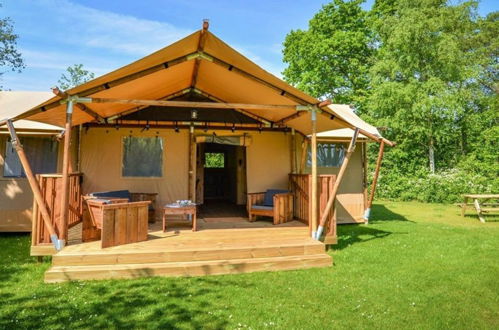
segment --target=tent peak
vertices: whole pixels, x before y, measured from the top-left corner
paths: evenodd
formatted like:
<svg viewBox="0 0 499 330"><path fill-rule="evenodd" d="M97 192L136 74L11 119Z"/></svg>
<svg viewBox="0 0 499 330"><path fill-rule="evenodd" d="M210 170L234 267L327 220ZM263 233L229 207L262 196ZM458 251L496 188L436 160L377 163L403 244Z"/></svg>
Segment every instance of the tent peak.
<svg viewBox="0 0 499 330"><path fill-rule="evenodd" d="M203 31L207 31L209 27L209 19L205 19L207 18L203 19L202 24L202 29Z"/></svg>

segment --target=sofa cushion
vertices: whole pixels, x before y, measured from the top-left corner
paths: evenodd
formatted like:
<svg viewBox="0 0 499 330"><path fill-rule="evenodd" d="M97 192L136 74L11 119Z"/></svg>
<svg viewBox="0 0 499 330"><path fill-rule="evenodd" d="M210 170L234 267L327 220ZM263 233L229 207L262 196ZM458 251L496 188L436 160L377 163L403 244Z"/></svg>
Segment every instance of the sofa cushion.
<svg viewBox="0 0 499 330"><path fill-rule="evenodd" d="M273 210L273 207L271 206L257 205L253 205L252 204L251 209L260 210Z"/></svg>
<svg viewBox="0 0 499 330"><path fill-rule="evenodd" d="M90 194L91 196L99 198L125 198L129 201L131 200L130 197L130 192L127 190L117 190L115 191L95 192Z"/></svg>
<svg viewBox="0 0 499 330"><path fill-rule="evenodd" d="M264 198L263 205L272 207L274 206L273 199L274 195L276 194L285 193L289 193L289 191L288 190L276 189L268 189L265 193Z"/></svg>

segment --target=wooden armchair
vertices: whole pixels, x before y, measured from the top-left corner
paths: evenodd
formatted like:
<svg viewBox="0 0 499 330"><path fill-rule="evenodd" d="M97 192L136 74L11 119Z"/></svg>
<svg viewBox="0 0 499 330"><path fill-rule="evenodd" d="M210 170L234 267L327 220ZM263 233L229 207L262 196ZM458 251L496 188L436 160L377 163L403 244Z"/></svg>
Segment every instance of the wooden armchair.
<svg viewBox="0 0 499 330"><path fill-rule="evenodd" d="M252 222L256 220L256 216L264 216L273 217L273 225L284 223L293 220L293 195L289 191L283 190L274 190L270 189L265 192L253 193L247 193L247 208L249 221Z"/></svg>
<svg viewBox="0 0 499 330"><path fill-rule="evenodd" d="M92 224L96 228L101 232L101 248L143 241L147 240L148 224L148 207L151 201L130 202L126 199L111 199L107 200L101 199L87 199L86 201Z"/></svg>

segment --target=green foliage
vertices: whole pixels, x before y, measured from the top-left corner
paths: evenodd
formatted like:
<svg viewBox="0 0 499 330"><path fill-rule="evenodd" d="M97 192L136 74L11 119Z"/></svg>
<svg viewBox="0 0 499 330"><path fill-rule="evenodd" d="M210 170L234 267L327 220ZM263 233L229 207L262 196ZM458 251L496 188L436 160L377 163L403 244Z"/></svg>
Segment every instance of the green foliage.
<svg viewBox="0 0 499 330"><path fill-rule="evenodd" d="M499 244L499 222L481 223L470 209L469 216L462 218L457 207L451 205L427 204L412 202L388 202L374 204L369 225L347 225L338 227L339 244L329 251L334 260L334 266L320 269L258 273L190 278L160 278L78 282L54 284L43 284L43 273L49 266L48 262L38 263L29 256L30 240L28 235L0 233L0 329L81 329L121 328L174 329L265 329L406 329L497 329L499 325L499 294L497 289Z"/></svg>
<svg viewBox="0 0 499 330"><path fill-rule="evenodd" d="M377 0L370 11L363 11L360 6L361 2L336 0L322 8L310 22L308 31L290 31L285 41L284 60L290 64L283 73L288 81L318 97L332 97L335 103L355 103L359 114L367 121L379 127L389 127L382 135L397 143L397 147L386 149L383 172L389 172L389 179L381 183L382 197L439 201L454 201L458 195L478 188L470 184L459 183L459 178L489 182L483 189L497 189L496 178L499 172L497 145L499 75L499 11L484 17L478 15L476 1L466 1L454 4L444 0ZM435 185L451 185L450 178L456 178L456 188L443 189L451 196L430 193ZM362 77L362 88L356 89L345 77ZM319 21L332 29L318 30ZM375 147L369 152L373 163L376 155ZM346 12L346 8L350 9L348 18L339 18ZM347 47L352 61L343 51ZM430 192L422 193L423 186ZM329 61L330 57L342 61Z"/></svg>
<svg viewBox="0 0 499 330"><path fill-rule="evenodd" d="M330 98L339 103L360 103L365 95L367 83L367 73L373 49L369 44L371 33L366 23L367 16L360 6L363 1L357 0L351 1L336 0L326 5L310 20L308 29L292 31L287 35L284 44L284 62L290 64L283 73L286 80L306 92L316 97Z"/></svg>
<svg viewBox="0 0 499 330"><path fill-rule="evenodd" d="M491 180L486 176L479 174L474 174L468 171L457 168L433 174L425 170L421 170L414 175L406 176L399 172L392 172L382 171L379 180L379 186L376 193L378 197L386 199L407 201L412 200L435 203L449 203L462 202L462 196L463 192L470 193L492 193L499 190L499 179Z"/></svg>
<svg viewBox="0 0 499 330"><path fill-rule="evenodd" d="M2 70L7 69L20 72L25 66L24 62L20 53L17 48L17 41L19 37L18 35L14 33L13 21L9 17L0 19L0 67ZM4 73L0 72L0 76ZM1 91L2 86L0 86ZM0 6L1 9L1 3Z"/></svg>
<svg viewBox="0 0 499 330"><path fill-rule="evenodd" d="M225 164L225 154L223 153L214 153L209 152L205 153L205 163L204 167L207 168L224 168Z"/></svg>
<svg viewBox="0 0 499 330"><path fill-rule="evenodd" d="M58 81L59 87L63 90L67 90L77 86L93 79L95 75L91 72L83 68L83 64L75 64L66 69L66 73L63 73Z"/></svg>

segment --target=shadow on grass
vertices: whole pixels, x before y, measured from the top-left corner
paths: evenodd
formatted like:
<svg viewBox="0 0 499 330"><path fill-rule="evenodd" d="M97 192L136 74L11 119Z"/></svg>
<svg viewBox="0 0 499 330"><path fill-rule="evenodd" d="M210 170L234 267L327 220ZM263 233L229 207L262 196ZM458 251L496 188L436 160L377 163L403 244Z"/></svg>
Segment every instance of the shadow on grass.
<svg viewBox="0 0 499 330"><path fill-rule="evenodd" d="M343 225L338 226L338 243L334 247L335 250L341 250L353 244L366 242L377 239L382 239L396 233L388 231L375 228L370 225L391 221L404 221L414 223L401 215L392 211L383 205L377 204L373 204L371 214L369 225L359 225L355 224ZM402 234L401 232L396 234Z"/></svg>
<svg viewBox="0 0 499 330"><path fill-rule="evenodd" d="M29 256L29 236L18 234L0 234L0 329L25 328L133 328L199 329L203 328L218 329L227 327L230 314L221 292L227 289L251 287L238 279L204 277L200 278L150 278L131 280L73 282L58 284L43 284L43 275L39 267L47 267L46 263L38 263Z"/></svg>
<svg viewBox="0 0 499 330"><path fill-rule="evenodd" d="M373 224L381 222L390 221L403 221L414 222L410 220L409 220L405 217L404 216L394 212L391 210L385 207L385 205L378 204L374 204L372 207L369 223Z"/></svg>
<svg viewBox="0 0 499 330"><path fill-rule="evenodd" d="M370 227L367 225L360 225L352 224L350 225L344 225L338 227L338 241L337 245L333 245L335 250L341 250L353 244L367 242L376 239L381 239L386 237L392 234L392 232L377 229Z"/></svg>
<svg viewBox="0 0 499 330"><path fill-rule="evenodd" d="M2 297L4 306L17 306L16 309L5 310L0 306L0 328L10 328L14 326L25 328L37 328L41 326L53 329L69 327L74 328L154 328L177 329L181 328L196 329L206 328L219 329L227 327L229 316L226 309L216 303L224 300L218 292L229 285L242 286L225 279L221 282L216 279L205 278L177 279L151 278L138 281L130 280L86 282L74 282L53 285L45 284L34 292L19 293Z"/></svg>
<svg viewBox="0 0 499 330"><path fill-rule="evenodd" d="M21 264L35 263L35 259L30 257L29 253L30 239L30 233L6 232L8 233L0 233L0 251L1 255L0 268L0 289L9 285L9 282L19 274L22 270Z"/></svg>

